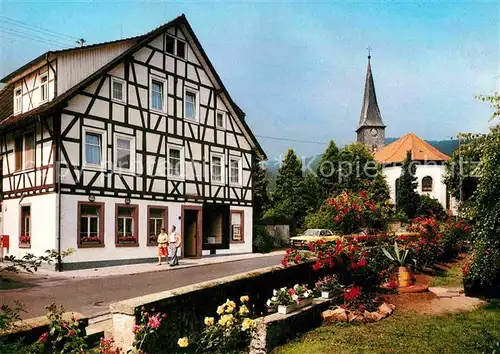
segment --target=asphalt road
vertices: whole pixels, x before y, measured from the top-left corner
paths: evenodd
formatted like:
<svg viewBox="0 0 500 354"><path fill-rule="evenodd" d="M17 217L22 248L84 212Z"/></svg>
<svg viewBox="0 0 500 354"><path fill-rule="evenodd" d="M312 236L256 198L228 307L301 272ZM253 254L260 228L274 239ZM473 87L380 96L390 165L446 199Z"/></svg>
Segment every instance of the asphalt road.
<svg viewBox="0 0 500 354"><path fill-rule="evenodd" d="M46 314L45 306L49 305L53 302L63 305L68 311L75 311L90 317L107 312L110 303L147 294L163 291L179 287L266 267L280 264L283 255L266 257L180 269L130 275L125 275L73 280L74 279L42 279L32 278L35 286L16 290L0 291L1 304L12 305L16 300L24 303L28 312L21 317L26 318L41 316Z"/></svg>

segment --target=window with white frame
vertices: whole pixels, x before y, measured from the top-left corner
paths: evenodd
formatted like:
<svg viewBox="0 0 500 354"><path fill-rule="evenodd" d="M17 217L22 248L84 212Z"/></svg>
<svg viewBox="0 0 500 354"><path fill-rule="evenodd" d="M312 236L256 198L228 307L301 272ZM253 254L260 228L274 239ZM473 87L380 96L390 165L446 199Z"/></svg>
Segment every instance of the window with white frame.
<svg viewBox="0 0 500 354"><path fill-rule="evenodd" d="M130 136L120 135L116 134L114 143L115 151L114 153L115 157L115 168L119 170L133 171L135 166L135 138Z"/></svg>
<svg viewBox="0 0 500 354"><path fill-rule="evenodd" d="M112 99L116 101L123 102L127 101L126 100L125 93L125 81L117 78L112 77L111 81L112 89L111 88L112 94Z"/></svg>
<svg viewBox="0 0 500 354"><path fill-rule="evenodd" d="M34 132L29 132L31 133L26 133L24 136L24 156L23 160L24 164L24 169L30 169L35 167L35 136Z"/></svg>
<svg viewBox="0 0 500 354"><path fill-rule="evenodd" d="M183 148L172 146L168 146L168 150L167 173L169 177L173 177L182 178L184 175L184 159Z"/></svg>
<svg viewBox="0 0 500 354"><path fill-rule="evenodd" d="M156 78L152 78L151 81L151 109L161 111L165 111L164 107L165 95L164 93L165 89L164 81Z"/></svg>
<svg viewBox="0 0 500 354"><path fill-rule="evenodd" d="M95 167L97 166L101 166L105 163L106 141L106 137L104 133L100 131L92 129L88 129L84 128L84 157L84 161L86 165Z"/></svg>
<svg viewBox="0 0 500 354"><path fill-rule="evenodd" d="M198 116L197 97L197 93L193 91L189 90L186 90L185 95L185 118L190 120L197 121L198 121Z"/></svg>
<svg viewBox="0 0 500 354"><path fill-rule="evenodd" d="M216 114L216 127L220 129L225 129L225 112L219 111L217 111Z"/></svg>
<svg viewBox="0 0 500 354"><path fill-rule="evenodd" d="M48 73L44 73L46 74L42 74L40 80L40 98L41 102L48 100Z"/></svg>
<svg viewBox="0 0 500 354"><path fill-rule="evenodd" d="M21 112L22 110L22 88L19 88L15 90L14 99L14 112L17 113Z"/></svg>
<svg viewBox="0 0 500 354"><path fill-rule="evenodd" d="M211 178L212 182L218 183L222 183L224 179L223 174L223 156L221 155L212 155L211 160Z"/></svg>
<svg viewBox="0 0 500 354"><path fill-rule="evenodd" d="M232 184L236 184L240 185L241 183L241 158L231 157L230 160L230 166L229 170L230 176L230 183Z"/></svg>
<svg viewBox="0 0 500 354"><path fill-rule="evenodd" d="M166 52L184 59L186 58L186 44L185 42L173 37L169 35L165 35L165 50Z"/></svg>

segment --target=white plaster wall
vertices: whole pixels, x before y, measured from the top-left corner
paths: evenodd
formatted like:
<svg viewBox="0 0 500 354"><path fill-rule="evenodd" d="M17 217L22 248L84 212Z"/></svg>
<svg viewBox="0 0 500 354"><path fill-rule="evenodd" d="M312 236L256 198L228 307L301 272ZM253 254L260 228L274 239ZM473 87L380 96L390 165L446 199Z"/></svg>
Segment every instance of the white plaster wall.
<svg viewBox="0 0 500 354"><path fill-rule="evenodd" d="M2 203L3 235L10 235L10 247L6 255L13 255L17 257L21 257L27 253L31 253L38 256L43 255L46 250L53 249L57 249L56 229L57 225L56 220L56 193L42 195L30 196L24 198L10 199L4 200ZM31 249L19 248L20 222L21 207L26 205L31 205Z"/></svg>
<svg viewBox="0 0 500 354"><path fill-rule="evenodd" d="M155 206L168 207L168 229L173 225L181 232L181 205L198 205L193 203L182 203L132 199L130 204L139 205L139 247L115 247L115 203L124 204L124 198L101 197L97 196L95 201L105 203L105 247L99 248L77 248L78 201L89 201L87 196L67 195L63 194L61 203L62 233L62 249L73 248L77 251L64 260L69 263L79 262L130 259L156 257L157 253L157 248L153 246L147 246L147 206ZM229 250L217 250L217 254L248 253L252 252L252 208L235 206L231 210L244 210L244 233L245 243L239 244L231 244Z"/></svg>
<svg viewBox="0 0 500 354"><path fill-rule="evenodd" d="M416 174L418 184L417 191L420 194L425 194L438 200L446 209L446 186L443 182L443 177L445 173L445 165L432 165L417 165ZM396 197L395 183L397 178L399 178L401 174L401 166L392 166L388 167L384 167L383 170L390 188L391 201L395 203ZM432 192L422 192L422 178L429 175L433 180L433 188Z"/></svg>

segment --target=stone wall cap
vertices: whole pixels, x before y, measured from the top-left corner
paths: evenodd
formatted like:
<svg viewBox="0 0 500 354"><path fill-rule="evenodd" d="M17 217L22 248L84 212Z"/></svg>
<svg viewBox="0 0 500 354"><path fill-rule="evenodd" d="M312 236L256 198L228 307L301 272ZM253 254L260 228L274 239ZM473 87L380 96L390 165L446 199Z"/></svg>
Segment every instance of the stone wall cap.
<svg viewBox="0 0 500 354"><path fill-rule="evenodd" d="M41 317L36 317L18 321L14 322L11 327L7 330L0 330L0 335L4 335L17 333L26 331L30 330L34 328L47 326L51 325L49 319L45 316L39 316ZM75 312L65 312L62 316L63 320L68 321L73 317L74 317L80 321L88 322L88 319L82 314Z"/></svg>
<svg viewBox="0 0 500 354"><path fill-rule="evenodd" d="M120 314L135 315L135 309L139 307L154 303L176 296L198 291L204 289L213 287L218 285L222 285L234 281L254 277L267 273L285 269L280 265L276 266L271 266L250 271L203 282L190 285L156 293L141 296L110 304L110 312L114 314Z"/></svg>

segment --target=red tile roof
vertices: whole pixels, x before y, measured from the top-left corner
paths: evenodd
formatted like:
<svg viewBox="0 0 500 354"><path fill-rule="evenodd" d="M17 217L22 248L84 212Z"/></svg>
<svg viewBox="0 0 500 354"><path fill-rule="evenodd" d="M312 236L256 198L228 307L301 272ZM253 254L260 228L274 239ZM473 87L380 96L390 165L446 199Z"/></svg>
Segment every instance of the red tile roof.
<svg viewBox="0 0 500 354"><path fill-rule="evenodd" d="M412 157L413 160L422 161L446 161L450 159L450 157L441 152L419 137L414 133L409 133L378 151L374 155L374 157L377 162L381 164L400 163L404 161L406 157L407 151L411 151Z"/></svg>

